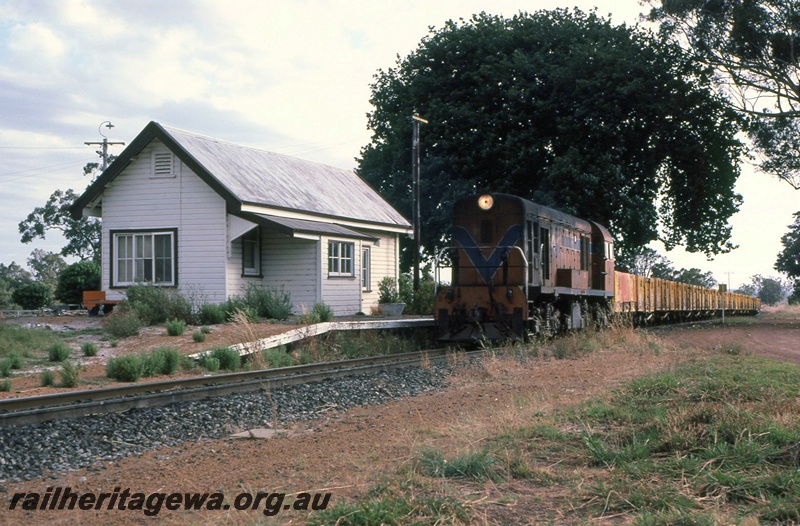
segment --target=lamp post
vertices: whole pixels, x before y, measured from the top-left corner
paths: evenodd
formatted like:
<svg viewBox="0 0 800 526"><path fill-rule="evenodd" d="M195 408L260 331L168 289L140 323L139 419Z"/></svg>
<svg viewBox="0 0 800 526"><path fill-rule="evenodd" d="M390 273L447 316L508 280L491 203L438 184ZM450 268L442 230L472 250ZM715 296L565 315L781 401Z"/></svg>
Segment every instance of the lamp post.
<svg viewBox="0 0 800 526"><path fill-rule="evenodd" d="M415 292L419 290L420 282L420 260L421 242L420 205L420 152L419 129L419 123L428 123L428 121L422 118L416 113L411 116L412 126L412 179L413 185L412 194L412 208L415 245L413 288Z"/></svg>
<svg viewBox="0 0 800 526"><path fill-rule="evenodd" d="M104 126L109 129L113 128L115 126L109 121L103 121L98 127L98 132L103 138L102 142L85 142L85 145L94 145L101 146L102 150L96 152L102 159L101 171L105 171L108 165L108 145L124 145L124 142L109 142L106 136L102 133L101 128Z"/></svg>

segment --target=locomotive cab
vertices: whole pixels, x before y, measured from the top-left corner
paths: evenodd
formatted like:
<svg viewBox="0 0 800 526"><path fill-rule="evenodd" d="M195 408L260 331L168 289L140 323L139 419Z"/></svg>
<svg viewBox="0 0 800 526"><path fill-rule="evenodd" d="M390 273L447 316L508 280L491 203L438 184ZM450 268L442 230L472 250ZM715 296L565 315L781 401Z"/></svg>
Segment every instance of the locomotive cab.
<svg viewBox="0 0 800 526"><path fill-rule="evenodd" d="M473 341L484 339L518 339L523 334L527 308L526 291L530 269L525 247L524 219L526 203L522 198L501 194L485 194L458 200L454 207L452 236L454 244L437 257L437 283L439 282L440 262L446 252L451 262L452 280L450 286L438 288L435 301L434 314L442 340Z"/></svg>
<svg viewBox="0 0 800 526"><path fill-rule="evenodd" d="M592 275L591 284L591 288L595 290L599 290L613 295L614 291L614 261L613 238L606 228L594 222L591 222L591 271Z"/></svg>

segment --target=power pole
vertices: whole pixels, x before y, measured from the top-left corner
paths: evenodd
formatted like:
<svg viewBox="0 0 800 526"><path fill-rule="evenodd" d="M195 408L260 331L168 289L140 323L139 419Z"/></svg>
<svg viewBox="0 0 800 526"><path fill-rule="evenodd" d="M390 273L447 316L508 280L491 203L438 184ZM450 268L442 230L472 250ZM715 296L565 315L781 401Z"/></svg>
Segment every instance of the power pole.
<svg viewBox="0 0 800 526"><path fill-rule="evenodd" d="M415 245L414 272L413 281L413 290L418 292L420 285L420 260L421 242L420 205L420 152L419 129L419 122L428 124L428 121L422 118L416 113L411 116L412 126L412 175L413 187L412 208Z"/></svg>
<svg viewBox="0 0 800 526"><path fill-rule="evenodd" d="M102 142L85 142L85 145L94 146L101 146L103 150L95 152L103 159L101 171L105 171L108 165L108 145L124 145L124 142L109 142L106 136L102 133L101 129L104 124L106 128L110 129L115 126L109 121L103 121L98 128L98 132L103 138Z"/></svg>

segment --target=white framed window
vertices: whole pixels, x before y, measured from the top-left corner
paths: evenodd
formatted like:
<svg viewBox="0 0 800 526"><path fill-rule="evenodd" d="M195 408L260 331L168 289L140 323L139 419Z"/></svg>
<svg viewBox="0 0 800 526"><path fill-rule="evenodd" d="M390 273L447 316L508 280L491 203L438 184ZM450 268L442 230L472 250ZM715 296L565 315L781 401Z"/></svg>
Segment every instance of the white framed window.
<svg viewBox="0 0 800 526"><path fill-rule="evenodd" d="M370 247L362 247L362 265L361 269L362 281L362 289L366 292L371 291L371 254Z"/></svg>
<svg viewBox="0 0 800 526"><path fill-rule="evenodd" d="M173 286L177 283L176 274L176 229L166 231L142 232L112 232L112 286L126 286L142 283L166 286Z"/></svg>
<svg viewBox="0 0 800 526"><path fill-rule="evenodd" d="M329 276L354 276L354 264L353 260L354 254L354 243L338 241L329 241L328 246L328 272Z"/></svg>
<svg viewBox="0 0 800 526"><path fill-rule="evenodd" d="M166 151L168 152L153 152L152 169L153 177L162 178L170 178L175 177L175 158L172 152Z"/></svg>
<svg viewBox="0 0 800 526"><path fill-rule="evenodd" d="M255 228L242 236L242 276L261 276L260 253L260 228Z"/></svg>

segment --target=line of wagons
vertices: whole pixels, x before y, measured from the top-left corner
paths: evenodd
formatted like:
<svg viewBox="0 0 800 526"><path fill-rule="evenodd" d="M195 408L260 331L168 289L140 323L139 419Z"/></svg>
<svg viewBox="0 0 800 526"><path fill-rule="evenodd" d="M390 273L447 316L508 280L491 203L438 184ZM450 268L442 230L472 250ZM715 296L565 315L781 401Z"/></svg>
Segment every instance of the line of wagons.
<svg viewBox="0 0 800 526"><path fill-rule="evenodd" d="M754 315L760 308L760 300L749 296L616 271L614 267L614 241L608 230L600 224L575 217L516 196L494 193L461 198L454 205L452 230L453 246L441 251L436 258L436 282L440 284L445 269L450 269L450 285L437 287L434 309L434 317L441 340L457 342L473 342L479 340L519 339L530 333L548 334L608 323L612 316L625 316L635 323L668 322L708 318L722 314L724 305L725 315Z"/></svg>

